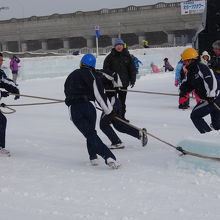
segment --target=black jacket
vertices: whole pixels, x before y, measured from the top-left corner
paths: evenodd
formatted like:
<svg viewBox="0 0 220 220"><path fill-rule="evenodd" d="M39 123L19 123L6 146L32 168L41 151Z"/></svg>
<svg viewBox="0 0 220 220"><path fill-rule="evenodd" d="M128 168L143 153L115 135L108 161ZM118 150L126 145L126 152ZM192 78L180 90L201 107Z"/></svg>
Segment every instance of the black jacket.
<svg viewBox="0 0 220 220"><path fill-rule="evenodd" d="M97 70L90 68L86 67L82 67L79 69L77 69L70 74L67 78L64 85L64 92L66 97L65 102L67 106L69 106L76 103L77 102L94 101L96 100L106 114L107 114L111 113L112 109L112 107L108 99L104 93L104 90L102 82L99 75L96 71Z"/></svg>
<svg viewBox="0 0 220 220"><path fill-rule="evenodd" d="M103 69L112 71L118 73L122 82L123 87L128 87L130 83L131 84L134 84L136 80L136 70L134 62L129 52L125 47L122 52L118 52L113 48L110 54L105 58L104 62Z"/></svg>
<svg viewBox="0 0 220 220"><path fill-rule="evenodd" d="M11 79L7 78L7 77L4 71L0 69L0 88L4 88L6 90L11 93L18 94L19 94L19 91L17 87L13 81ZM0 93L0 100L1 98L1 91Z"/></svg>
<svg viewBox="0 0 220 220"><path fill-rule="evenodd" d="M200 62L195 62L188 66L187 69L188 70L187 77L183 82L180 87L180 91L185 94L194 90L195 90L196 94L202 99L206 99L208 97L216 97L218 93L218 84L213 72L207 65L199 63Z"/></svg>
<svg viewBox="0 0 220 220"><path fill-rule="evenodd" d="M220 74L220 56L213 56L210 61L210 65L209 63L210 68L214 71L215 74Z"/></svg>

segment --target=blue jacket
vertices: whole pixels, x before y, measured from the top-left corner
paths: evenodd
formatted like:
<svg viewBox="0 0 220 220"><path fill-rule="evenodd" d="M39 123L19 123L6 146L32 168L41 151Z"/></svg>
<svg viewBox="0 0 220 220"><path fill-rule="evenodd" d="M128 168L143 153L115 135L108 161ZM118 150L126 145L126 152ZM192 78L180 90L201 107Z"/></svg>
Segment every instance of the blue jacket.
<svg viewBox="0 0 220 220"><path fill-rule="evenodd" d="M180 60L177 64L175 72L175 81L176 79L179 83L179 85L182 81L182 74L181 74L183 66L183 62Z"/></svg>
<svg viewBox="0 0 220 220"><path fill-rule="evenodd" d="M78 102L97 101L97 102L101 107L105 113L106 114L110 114L113 109L108 99L104 93L104 90L103 85L101 79L95 69L87 67L82 67L79 69L77 69L70 74L67 78L64 85L64 92L66 97L65 102L67 106L69 106Z"/></svg>

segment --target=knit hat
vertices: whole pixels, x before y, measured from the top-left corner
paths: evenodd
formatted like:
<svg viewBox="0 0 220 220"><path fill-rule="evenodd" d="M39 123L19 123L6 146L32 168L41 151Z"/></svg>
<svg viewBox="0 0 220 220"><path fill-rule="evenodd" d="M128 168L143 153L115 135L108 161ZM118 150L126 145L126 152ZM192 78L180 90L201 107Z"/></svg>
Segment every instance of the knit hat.
<svg viewBox="0 0 220 220"><path fill-rule="evenodd" d="M116 39L114 45L115 48L117 45L124 45L124 44L123 40L119 39Z"/></svg>

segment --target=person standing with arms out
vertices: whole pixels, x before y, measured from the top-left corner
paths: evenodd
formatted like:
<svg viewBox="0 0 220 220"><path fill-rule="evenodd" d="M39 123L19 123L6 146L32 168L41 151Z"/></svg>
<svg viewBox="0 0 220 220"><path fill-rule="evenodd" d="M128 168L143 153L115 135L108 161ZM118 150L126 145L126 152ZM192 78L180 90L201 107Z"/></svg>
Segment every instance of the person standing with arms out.
<svg viewBox="0 0 220 220"><path fill-rule="evenodd" d="M220 107L220 98L218 84L216 79L212 70L208 68L208 66L199 62L198 55L197 51L193 48L188 48L183 51L182 56L183 63L186 67L188 71L186 80L181 84L180 89L180 93L183 98L189 92L195 90L196 94L201 98L200 102L194 107L191 113L191 119L195 126L199 131L200 133L204 133L209 132L213 129L218 130L220 129L220 112L216 105ZM203 118L209 114L211 118L212 127L210 127L207 123Z"/></svg>
<svg viewBox="0 0 220 220"><path fill-rule="evenodd" d="M103 66L103 69L106 70L112 71L118 73L122 82L122 88L123 90L127 90L127 89L129 85L130 85L132 89L135 84L136 78L136 68L133 60L129 52L125 47L124 49L124 43L121 39L117 39L115 42L114 47L111 51L111 53L105 58ZM126 106L125 102L126 102L127 91L123 91L119 90L118 93L118 97L120 100L122 104L122 118L127 121L128 121L125 117L126 110Z"/></svg>
<svg viewBox="0 0 220 220"><path fill-rule="evenodd" d="M92 165L98 165L97 155L101 156L105 161L108 166L116 170L120 165L116 160L115 156L101 140L97 134L95 129L96 123L96 109L94 103L96 100L107 116L114 117L113 109L108 99L104 93L104 90L101 79L99 77L95 69L96 62L96 58L91 54L87 54L82 57L80 64L80 68L73 71L67 78L64 85L64 92L66 97L65 102L69 109L72 121L82 134L83 134L87 141L87 149L89 154L89 158Z"/></svg>
<svg viewBox="0 0 220 220"><path fill-rule="evenodd" d="M19 94L19 91L15 84L14 84L12 80L8 79L5 73L1 68L0 71L0 88L3 88L7 91L0 91L0 101L2 97L6 97L9 96L9 92L17 94ZM0 156L10 156L10 152L9 151L5 149L5 142L6 130L7 120L5 116L3 115L1 111L0 112ZM3 63L3 56L1 52L0 55L0 69ZM21 96L15 96L15 100L19 98Z"/></svg>
<svg viewBox="0 0 220 220"><path fill-rule="evenodd" d="M20 63L20 60L17 56L13 55L10 61L10 68L12 72L12 75L14 83L17 84L18 70L19 68L18 63Z"/></svg>
<svg viewBox="0 0 220 220"><path fill-rule="evenodd" d="M213 49L214 53L214 54L211 58L210 63L210 67L213 71L218 81L219 84L220 82L220 40L218 40L216 41L212 44Z"/></svg>

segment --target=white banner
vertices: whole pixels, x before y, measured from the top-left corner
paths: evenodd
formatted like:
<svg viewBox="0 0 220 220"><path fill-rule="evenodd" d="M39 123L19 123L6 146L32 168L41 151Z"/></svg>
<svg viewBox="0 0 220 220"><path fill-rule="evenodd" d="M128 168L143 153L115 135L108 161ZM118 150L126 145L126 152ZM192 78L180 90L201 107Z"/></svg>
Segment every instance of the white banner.
<svg viewBox="0 0 220 220"><path fill-rule="evenodd" d="M181 15L195 14L202 13L204 12L206 3L205 0L200 0L202 1L198 1L182 2L181 5Z"/></svg>

